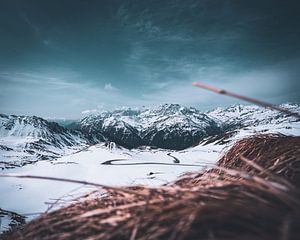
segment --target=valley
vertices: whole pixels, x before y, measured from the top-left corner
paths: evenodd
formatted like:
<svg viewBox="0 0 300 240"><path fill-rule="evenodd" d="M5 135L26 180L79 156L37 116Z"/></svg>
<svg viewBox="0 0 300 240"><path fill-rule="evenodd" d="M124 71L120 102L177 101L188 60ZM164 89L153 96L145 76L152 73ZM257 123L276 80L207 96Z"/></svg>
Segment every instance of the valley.
<svg viewBox="0 0 300 240"><path fill-rule="evenodd" d="M223 154L230 147L238 140L251 135L263 133L277 133L300 136L300 123L295 119L273 111L254 106L235 105L225 109L217 109L203 113L193 108L187 108L174 104L161 106L156 109L139 111L135 110L119 110L88 116L65 127L53 122L36 117L5 115L0 116L1 173L15 173L19 174L67 178L86 181L114 186L139 185L156 186L166 184L174 181L184 173L203 170L212 167ZM29 220L43 213L70 204L73 200L98 189L92 186L41 180L9 178L0 178L0 207L1 231L7 230L10 224L22 219ZM284 106L299 112L299 105L288 104ZM178 145L170 145L170 141L174 142ZM97 194L105 194L104 190Z"/></svg>

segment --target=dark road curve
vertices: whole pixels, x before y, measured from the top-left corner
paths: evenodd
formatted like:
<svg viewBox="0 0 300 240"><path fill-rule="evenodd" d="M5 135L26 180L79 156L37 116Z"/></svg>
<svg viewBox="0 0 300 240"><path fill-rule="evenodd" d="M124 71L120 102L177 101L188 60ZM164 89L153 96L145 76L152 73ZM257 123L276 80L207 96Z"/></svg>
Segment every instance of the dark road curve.
<svg viewBox="0 0 300 240"><path fill-rule="evenodd" d="M166 154L175 160L172 161L175 163L180 163L180 160L177 158L171 155L171 153Z"/></svg>
<svg viewBox="0 0 300 240"><path fill-rule="evenodd" d="M200 167L207 166L207 164L187 164L169 163L165 163L153 162L129 163L114 163L117 162L126 161L129 159L111 159L113 160L108 160L100 164L105 165L113 165L118 166L122 165L126 166L131 165L161 165L180 166L184 166L193 167L198 166Z"/></svg>

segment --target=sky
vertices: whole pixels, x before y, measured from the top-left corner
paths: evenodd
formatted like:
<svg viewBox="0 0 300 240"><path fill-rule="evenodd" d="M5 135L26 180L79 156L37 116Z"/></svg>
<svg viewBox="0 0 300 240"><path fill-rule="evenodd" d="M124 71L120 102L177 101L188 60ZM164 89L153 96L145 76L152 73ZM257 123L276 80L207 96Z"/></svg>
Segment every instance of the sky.
<svg viewBox="0 0 300 240"><path fill-rule="evenodd" d="M187 106L192 106L202 110L231 105L239 101L193 87L190 83L197 81L277 104L288 102L300 102L299 92L300 88L300 2L289 0L253 0L249 1L227 0L65 0L0 0L0 112L5 114L34 115L51 118L79 118L84 114L98 110L106 110L124 107L151 107L166 103L177 103Z"/></svg>

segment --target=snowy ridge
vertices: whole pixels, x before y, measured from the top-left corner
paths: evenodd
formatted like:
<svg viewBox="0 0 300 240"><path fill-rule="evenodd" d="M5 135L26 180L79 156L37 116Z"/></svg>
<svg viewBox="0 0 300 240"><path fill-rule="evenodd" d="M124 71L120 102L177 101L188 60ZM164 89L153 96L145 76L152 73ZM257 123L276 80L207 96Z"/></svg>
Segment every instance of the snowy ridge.
<svg viewBox="0 0 300 240"><path fill-rule="evenodd" d="M220 108L217 108L211 111L207 112L207 115L215 119L217 119L221 122L234 123L240 123L245 126L256 125L254 126L265 124L278 124L286 122L296 122L297 120L296 118L287 116L283 113L269 109L253 105L246 106L237 104L224 109ZM300 112L300 106L297 104L282 104L281 107L291 110L293 112Z"/></svg>
<svg viewBox="0 0 300 240"><path fill-rule="evenodd" d="M183 149L196 144L205 137L214 134L219 133L220 129L217 123L211 118L194 108L183 107L177 104L164 104L155 109L137 110L126 109L109 112L104 112L97 115L91 115L84 118L78 123L78 130L88 133L101 132L106 138L126 147L132 148L144 145L170 149Z"/></svg>
<svg viewBox="0 0 300 240"><path fill-rule="evenodd" d="M283 113L276 111L253 105L247 106L242 105L238 104L227 108L217 108L213 110L205 113L209 116L217 121L223 128L223 133L219 135L210 137L205 141L209 142L214 142L217 144L223 144L227 142L233 142L247 136L255 134L270 133L279 133L289 135L293 135L297 136L300 135L300 123L299 119L291 116L287 116ZM300 112L300 104L282 104L281 107L288 109L293 112Z"/></svg>
<svg viewBox="0 0 300 240"><path fill-rule="evenodd" d="M51 159L70 153L74 152L86 145L86 141L81 133L66 129L58 125L57 123L49 122L41 118L34 116L30 117L26 116L5 115L1 113L0 118L0 141L1 163L0 167L7 167L17 165L22 165L33 161Z"/></svg>

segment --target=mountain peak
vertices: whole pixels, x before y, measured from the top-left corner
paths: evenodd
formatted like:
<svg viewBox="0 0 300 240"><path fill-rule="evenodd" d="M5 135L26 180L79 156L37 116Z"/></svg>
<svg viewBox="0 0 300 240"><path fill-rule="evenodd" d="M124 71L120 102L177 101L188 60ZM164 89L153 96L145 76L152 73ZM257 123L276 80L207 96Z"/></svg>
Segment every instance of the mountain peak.
<svg viewBox="0 0 300 240"><path fill-rule="evenodd" d="M220 130L216 122L206 115L193 108L184 107L178 104L163 104L156 108L140 110L132 109L124 109L116 110L92 117L86 117L79 122L79 129L89 133L103 133L106 138L112 140L121 145L126 146L135 147L143 145L149 145L163 148L182 149L191 146L209 134L216 133Z"/></svg>

